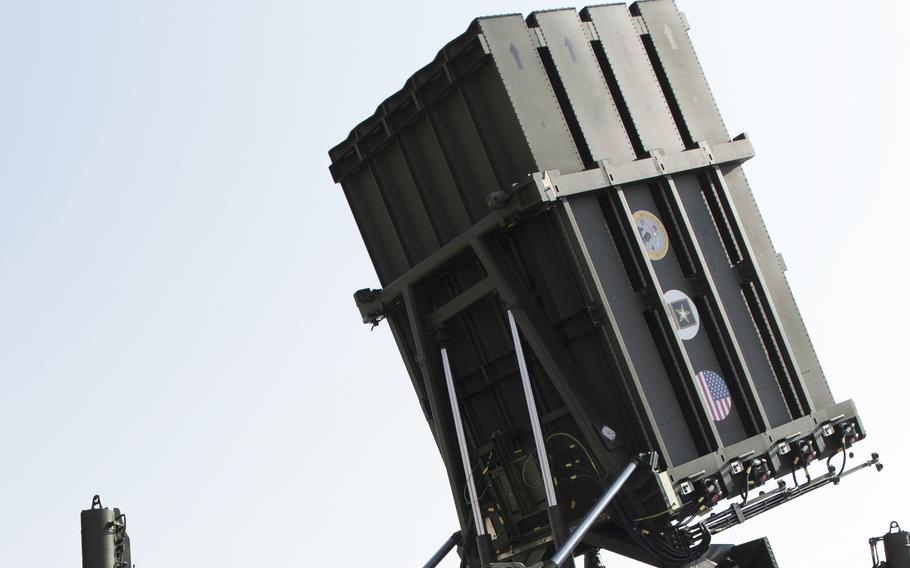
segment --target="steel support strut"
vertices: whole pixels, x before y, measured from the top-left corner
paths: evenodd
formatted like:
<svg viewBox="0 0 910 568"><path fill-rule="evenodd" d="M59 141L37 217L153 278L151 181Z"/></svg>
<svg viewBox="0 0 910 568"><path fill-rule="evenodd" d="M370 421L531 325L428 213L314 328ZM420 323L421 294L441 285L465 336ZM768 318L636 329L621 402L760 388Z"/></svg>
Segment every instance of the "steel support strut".
<svg viewBox="0 0 910 568"><path fill-rule="evenodd" d="M507 310L507 314L513 341L530 420L548 507L548 515L553 533L554 543L557 547L566 540L565 524L558 506L551 470L538 412L531 384L527 365L517 324L511 310Z"/></svg>
<svg viewBox="0 0 910 568"><path fill-rule="evenodd" d="M465 475L465 483L468 490L470 502L477 539L477 546L481 564L484 568L494 560L490 538L486 533L476 487L473 478L473 470L467 445L451 368L446 348L444 346L441 350L441 356L457 437Z"/></svg>

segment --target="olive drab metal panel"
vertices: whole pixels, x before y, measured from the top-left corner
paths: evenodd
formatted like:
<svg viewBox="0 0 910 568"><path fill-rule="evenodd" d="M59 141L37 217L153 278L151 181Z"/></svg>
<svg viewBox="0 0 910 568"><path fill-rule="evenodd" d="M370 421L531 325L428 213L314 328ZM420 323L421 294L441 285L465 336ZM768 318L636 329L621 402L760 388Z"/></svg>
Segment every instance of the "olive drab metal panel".
<svg viewBox="0 0 910 568"><path fill-rule="evenodd" d="M697 528L668 549L641 538L642 529L683 531L671 522L710 512L718 500L743 497L769 479L790 476L812 459L828 458L866 435L852 401L834 402L743 173L742 164L754 155L748 137L728 135L693 48L685 21L671 0L650 0L628 6L616 4L477 19L330 152L332 176L342 186L383 288L359 290L354 296L365 323L389 325L446 466L468 567L499 560L534 563L563 542L609 484L642 452L656 453L655 470L635 474L584 542L656 564L695 558L707 541Z"/></svg>
<svg viewBox="0 0 910 568"><path fill-rule="evenodd" d="M536 171L547 169L559 169L567 171L577 171L584 168L570 135L564 115L561 113L551 86L528 29L520 15L480 19L479 24L496 66L535 159Z"/></svg>
<svg viewBox="0 0 910 568"><path fill-rule="evenodd" d="M545 52L552 61L582 134L590 157L594 161L608 159L627 161L635 159L634 150L624 129L620 116L599 66L584 25L574 9L531 13L530 19L546 43Z"/></svg>
<svg viewBox="0 0 910 568"><path fill-rule="evenodd" d="M641 2L635 6L648 28L659 32L648 34L657 58L667 78L667 85L673 91L681 119L686 126L680 129L688 139L713 143L725 141L729 136L679 13L671 2ZM810 340L754 200L741 169L736 167L723 177L727 186L734 186L731 196L747 235L751 250L765 286L773 300L775 316L782 324L786 338L784 342L797 361L794 380L802 380L808 389L811 400L816 406L823 407L834 403Z"/></svg>
<svg viewBox="0 0 910 568"><path fill-rule="evenodd" d="M654 70L642 43L641 36L635 28L631 14L626 6L618 4L585 8L582 12L582 16L592 22L597 32L601 49L609 69L608 74L612 75L631 116L636 135L641 140L644 151L663 149L667 151L677 151L683 148L682 140L673 126L672 116L660 89Z"/></svg>

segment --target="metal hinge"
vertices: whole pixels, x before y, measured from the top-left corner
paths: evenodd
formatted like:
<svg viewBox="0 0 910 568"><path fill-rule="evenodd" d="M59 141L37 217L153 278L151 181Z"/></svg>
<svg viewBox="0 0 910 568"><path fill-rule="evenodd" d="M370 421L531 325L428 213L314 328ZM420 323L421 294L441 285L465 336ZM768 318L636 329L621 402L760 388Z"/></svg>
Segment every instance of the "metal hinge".
<svg viewBox="0 0 910 568"><path fill-rule="evenodd" d="M603 322L606 317L606 312L602 304L595 302L587 306L587 310L590 318L592 322L595 326L600 326Z"/></svg>

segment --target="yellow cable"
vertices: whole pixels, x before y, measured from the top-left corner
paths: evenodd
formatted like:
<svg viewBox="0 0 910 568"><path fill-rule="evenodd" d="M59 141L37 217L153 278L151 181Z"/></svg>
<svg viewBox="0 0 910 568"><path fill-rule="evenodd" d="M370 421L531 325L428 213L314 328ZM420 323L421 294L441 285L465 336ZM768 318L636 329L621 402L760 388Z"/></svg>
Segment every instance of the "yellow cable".
<svg viewBox="0 0 910 568"><path fill-rule="evenodd" d="M599 469L586 448L579 440L570 434L562 432L557 432L552 434L551 434L546 438L545 443L550 441L554 437L562 436L568 438L577 444L582 450L591 464L594 469L596 473L600 474Z"/></svg>
<svg viewBox="0 0 910 568"><path fill-rule="evenodd" d="M633 519L633 522L637 522L654 519L654 518L658 518L664 515L670 513L673 509L671 508L666 509L666 510L650 515Z"/></svg>

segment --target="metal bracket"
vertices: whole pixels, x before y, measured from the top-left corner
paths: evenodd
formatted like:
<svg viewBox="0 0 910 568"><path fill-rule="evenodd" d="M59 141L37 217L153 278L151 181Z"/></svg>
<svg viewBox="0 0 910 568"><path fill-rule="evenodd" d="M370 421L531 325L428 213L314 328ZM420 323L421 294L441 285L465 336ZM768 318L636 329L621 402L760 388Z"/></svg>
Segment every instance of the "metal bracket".
<svg viewBox="0 0 910 568"><path fill-rule="evenodd" d="M679 15L682 24L683 30L688 32L691 28L690 24L685 13L681 11L680 10Z"/></svg>
<svg viewBox="0 0 910 568"><path fill-rule="evenodd" d="M779 265L782 272L786 272L787 270L787 266L783 256L782 253L778 252L775 255L777 261Z"/></svg>
<svg viewBox="0 0 910 568"><path fill-rule="evenodd" d="M674 489L668 473L665 471L657 473L658 486L665 503L670 511L674 511L680 508L681 505Z"/></svg>
<svg viewBox="0 0 910 568"><path fill-rule="evenodd" d="M541 195L543 199L555 200L559 198L600 190L611 187L641 182L666 176L690 172L717 165L736 163L741 164L754 156L754 149L748 138L743 134L729 142L713 145L701 140L696 148L668 154L658 150L650 152L650 157L623 163L614 163L608 160L598 162L599 168L564 175L558 170L545 171L540 177L543 188Z"/></svg>

